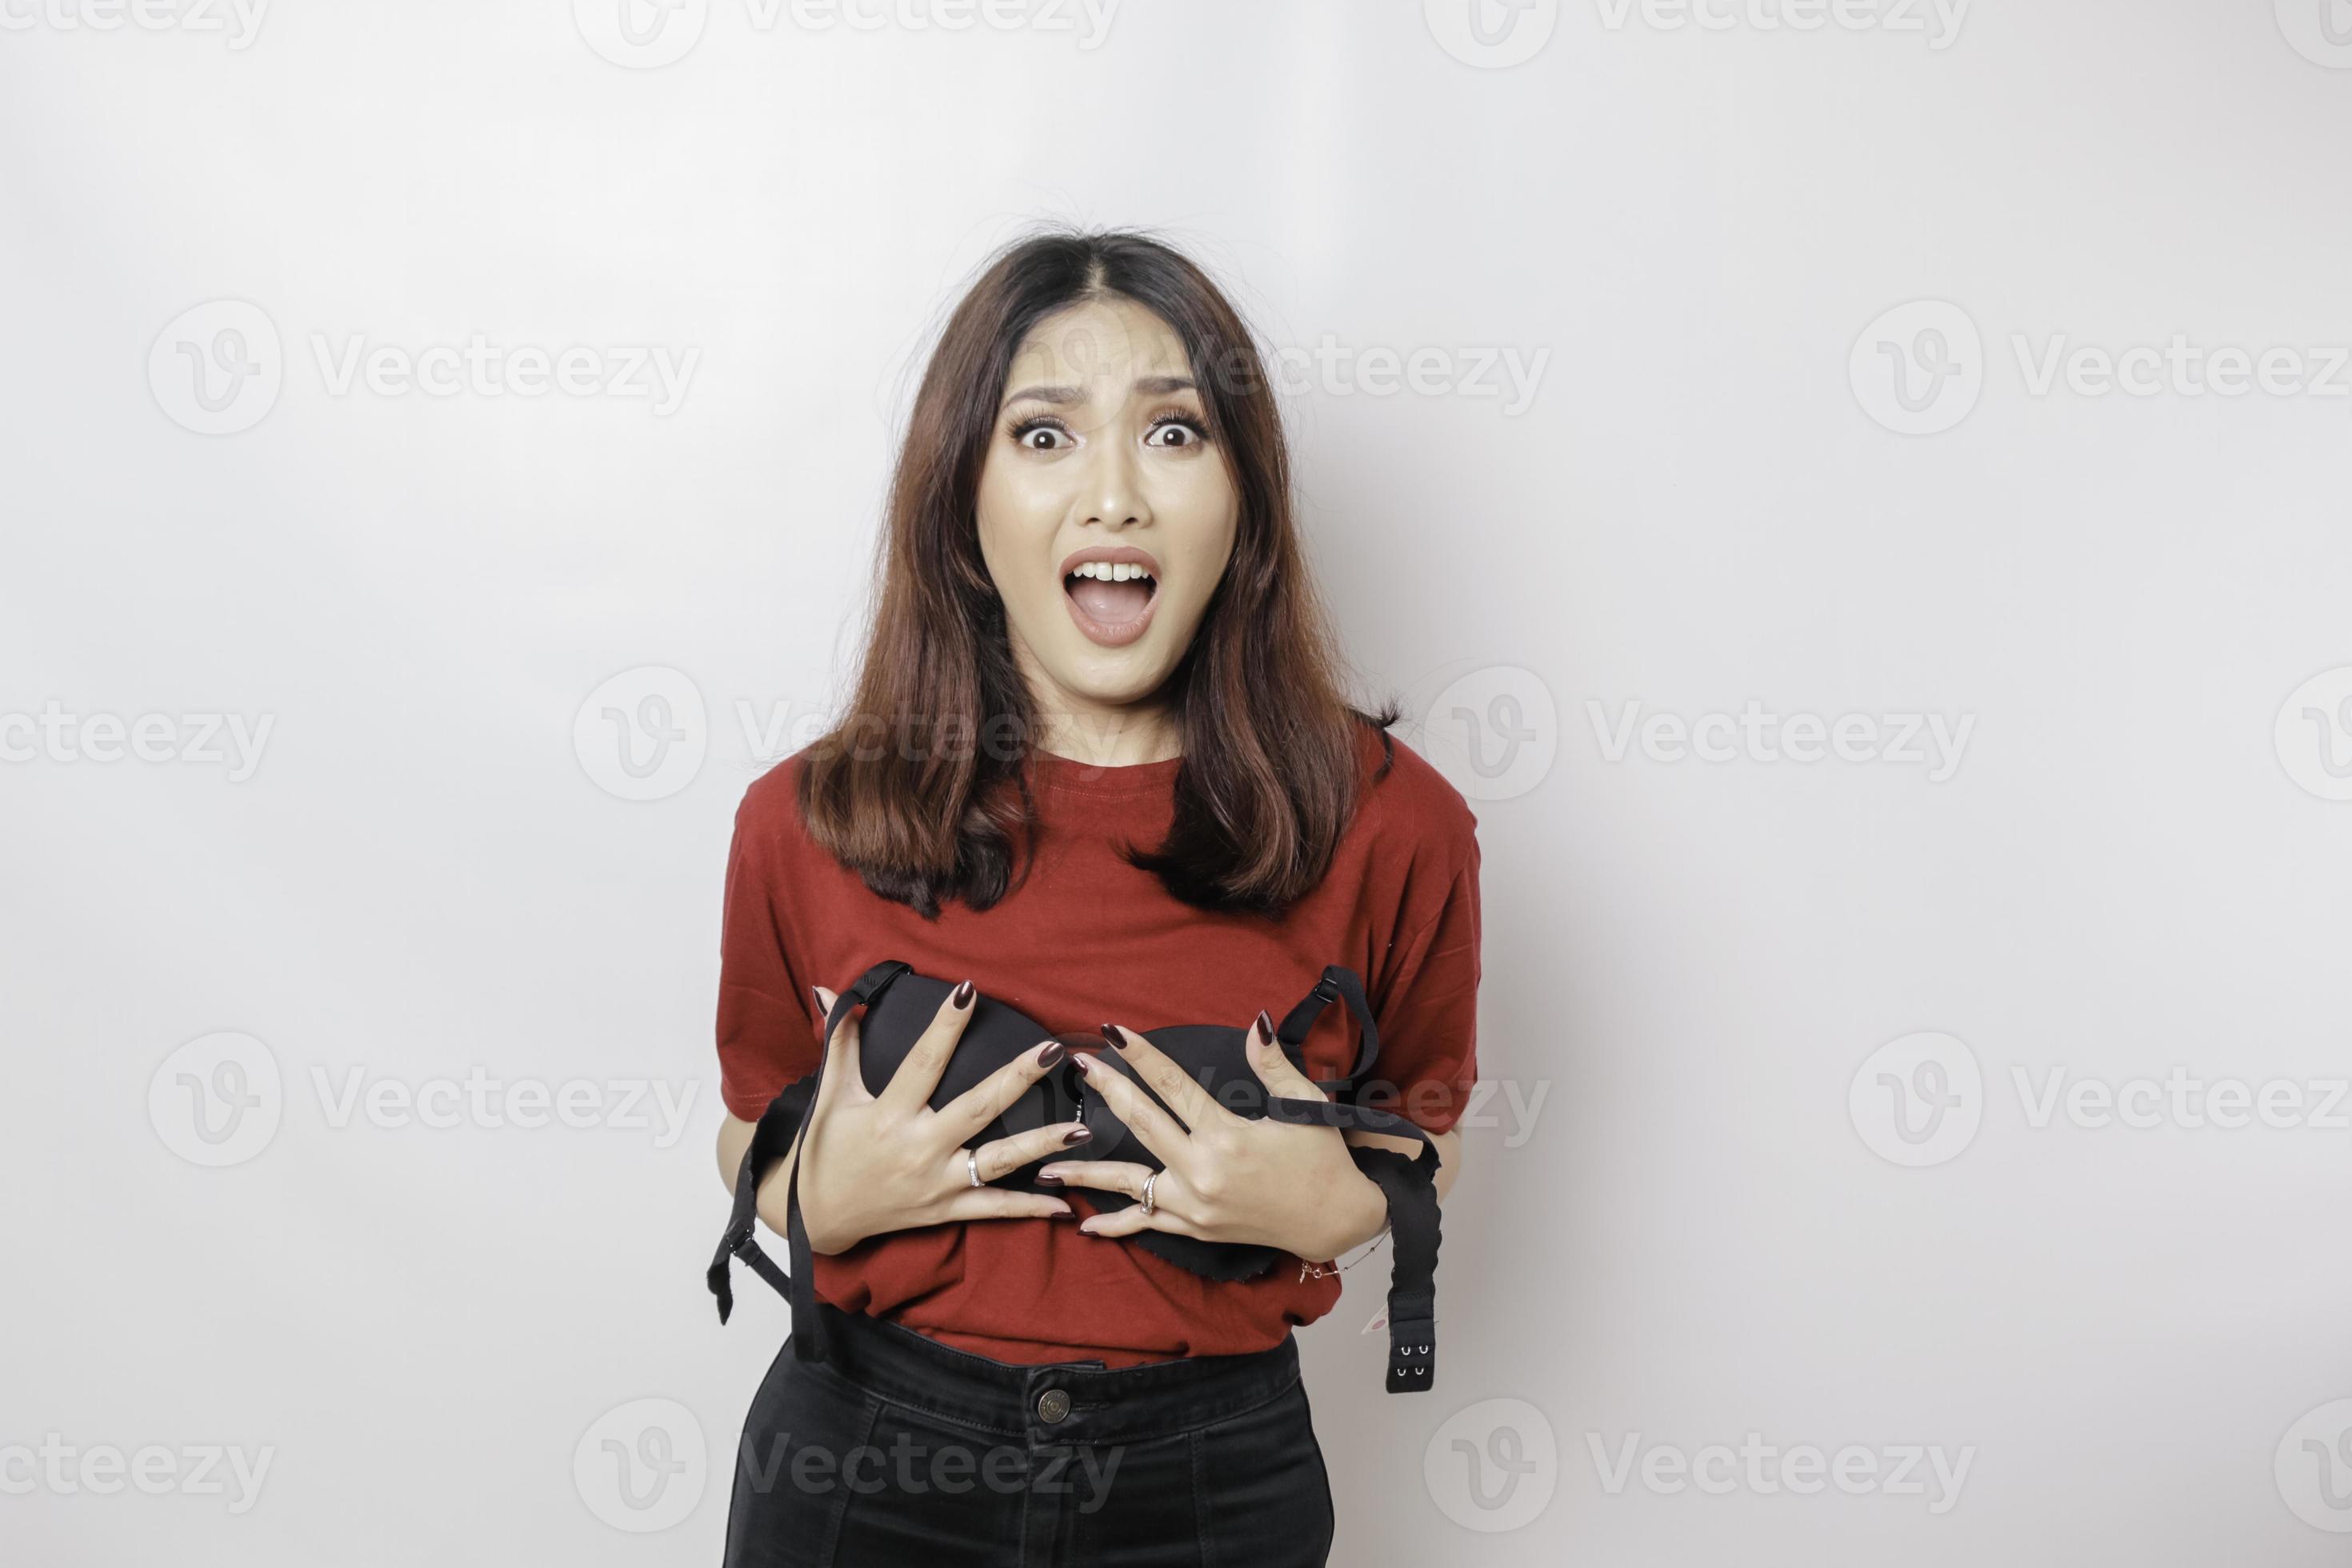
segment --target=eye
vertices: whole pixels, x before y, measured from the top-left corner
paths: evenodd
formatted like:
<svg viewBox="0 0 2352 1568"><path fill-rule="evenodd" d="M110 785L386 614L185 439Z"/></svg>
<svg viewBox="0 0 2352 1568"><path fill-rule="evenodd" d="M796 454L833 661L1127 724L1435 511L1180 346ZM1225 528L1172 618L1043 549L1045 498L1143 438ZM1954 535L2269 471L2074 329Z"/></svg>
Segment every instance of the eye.
<svg viewBox="0 0 2352 1568"><path fill-rule="evenodd" d="M1008 432L1015 445L1033 451L1049 451L1061 449L1069 441L1069 432L1061 420L1052 416L1036 416L1014 424ZM1041 436L1051 438L1040 440Z"/></svg>
<svg viewBox="0 0 2352 1568"><path fill-rule="evenodd" d="M1208 440L1204 421L1185 409L1171 409L1163 412L1154 417L1146 434L1146 444L1168 449L1184 449L1206 444ZM1158 439L1164 434L1171 437L1165 440Z"/></svg>

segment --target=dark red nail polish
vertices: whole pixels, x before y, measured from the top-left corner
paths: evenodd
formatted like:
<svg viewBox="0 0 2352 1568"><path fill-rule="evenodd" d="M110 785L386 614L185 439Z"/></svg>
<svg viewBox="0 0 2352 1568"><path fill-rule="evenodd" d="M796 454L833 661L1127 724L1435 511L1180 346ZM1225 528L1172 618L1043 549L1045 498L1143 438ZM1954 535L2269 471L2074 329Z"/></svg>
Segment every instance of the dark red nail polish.
<svg viewBox="0 0 2352 1568"><path fill-rule="evenodd" d="M1271 1042L1275 1031L1273 1023L1267 1012L1262 1008L1257 1015L1256 1023L1263 1039Z"/></svg>
<svg viewBox="0 0 2352 1568"><path fill-rule="evenodd" d="M1064 1185L1064 1178L1056 1176L1040 1174L1035 1179L1036 1184L1042 1186L1058 1187Z"/></svg>
<svg viewBox="0 0 2352 1568"><path fill-rule="evenodd" d="M1048 1041L1039 1053L1039 1066L1049 1068L1061 1061L1067 1053L1060 1041Z"/></svg>
<svg viewBox="0 0 2352 1568"><path fill-rule="evenodd" d="M1093 1069L1093 1053L1087 1051L1079 1051L1071 1055L1071 1062L1083 1074L1089 1074Z"/></svg>
<svg viewBox="0 0 2352 1568"><path fill-rule="evenodd" d="M1120 1036L1118 1026L1111 1024L1099 1025L1100 1033L1116 1047L1120 1042Z"/></svg>
<svg viewBox="0 0 2352 1568"><path fill-rule="evenodd" d="M960 1010L969 1005L974 992L973 984L969 978L959 984L950 995L950 1005Z"/></svg>
<svg viewBox="0 0 2352 1568"><path fill-rule="evenodd" d="M1093 1136L1091 1129L1080 1123L1073 1127L1062 1139L1065 1147L1090 1141Z"/></svg>
<svg viewBox="0 0 2352 1568"><path fill-rule="evenodd" d="M825 1014L827 1010L822 994L818 988L813 985L811 988L812 999L820 1016Z"/></svg>

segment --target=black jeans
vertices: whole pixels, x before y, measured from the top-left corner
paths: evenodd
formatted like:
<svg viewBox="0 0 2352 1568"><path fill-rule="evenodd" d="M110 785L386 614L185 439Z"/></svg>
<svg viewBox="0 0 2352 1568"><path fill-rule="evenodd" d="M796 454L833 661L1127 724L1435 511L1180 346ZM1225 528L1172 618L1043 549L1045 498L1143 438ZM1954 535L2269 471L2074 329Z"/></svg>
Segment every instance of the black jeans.
<svg viewBox="0 0 2352 1568"><path fill-rule="evenodd" d="M822 1304L834 1359L804 1363L788 1342L754 1397L739 1445L727 1538L727 1568L954 1568L964 1563L1005 1568L1313 1568L1326 1563L1335 1525L1328 1476L1312 1425L1294 1338L1254 1354L1192 1358L1113 1370L1096 1361L1023 1366L962 1352L893 1324Z"/></svg>

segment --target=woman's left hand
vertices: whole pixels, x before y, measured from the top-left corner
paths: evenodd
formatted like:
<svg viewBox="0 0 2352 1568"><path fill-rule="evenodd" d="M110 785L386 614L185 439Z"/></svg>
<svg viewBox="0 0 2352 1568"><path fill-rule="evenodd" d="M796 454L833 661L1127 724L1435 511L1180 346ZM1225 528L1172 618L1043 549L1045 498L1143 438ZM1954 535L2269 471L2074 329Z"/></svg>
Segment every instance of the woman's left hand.
<svg viewBox="0 0 2352 1568"><path fill-rule="evenodd" d="M1120 1192L1139 1201L1124 1209L1088 1216L1078 1228L1095 1236L1123 1237L1150 1228L1214 1241L1273 1246L1307 1260L1328 1260L1379 1235L1388 1217L1383 1191L1359 1170L1339 1129L1243 1117L1222 1105L1172 1059L1139 1036L1108 1024L1103 1029L1129 1066L1182 1121L1172 1118L1127 1079L1076 1051L1072 1058L1096 1092L1164 1166L1152 1185L1153 1210L1147 1215L1140 1202L1150 1167L1127 1162L1060 1161L1044 1166L1039 1176L1075 1185ZM1328 1099L1274 1044L1272 1019L1261 1010L1246 1037L1249 1064L1272 1097L1300 1100Z"/></svg>

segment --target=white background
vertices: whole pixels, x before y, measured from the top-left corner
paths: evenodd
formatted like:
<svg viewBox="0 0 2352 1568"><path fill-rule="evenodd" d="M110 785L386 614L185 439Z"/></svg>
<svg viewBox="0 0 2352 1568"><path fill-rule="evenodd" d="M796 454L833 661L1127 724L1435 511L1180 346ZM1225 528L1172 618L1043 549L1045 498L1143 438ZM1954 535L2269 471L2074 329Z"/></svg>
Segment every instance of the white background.
<svg viewBox="0 0 2352 1568"><path fill-rule="evenodd" d="M709 1563L719 1554L731 1436L786 1321L755 1280L721 1331L700 1278L722 1218L711 1025L723 848L742 787L836 700L856 641L894 432L930 332L982 258L1037 218L1154 226L1216 271L1269 344L1443 355L1430 392L1310 372L1286 397L1311 552L1365 687L1437 720L1402 731L1474 797L1485 854L1484 1070L1539 1110L1473 1130L1447 1217L1435 1393L1381 1392L1382 1252L1303 1342L1349 1563L2317 1565L2342 1562L2352 1517L2352 1130L2105 1125L2032 1112L2052 1078L2315 1083L2346 1076L2352 809L2326 763L2352 754L2348 383L2296 394L2033 390L2051 347L2323 348L2352 342L2352 44L2341 0L2011 0L1902 27L1706 27L1588 0L1487 14L1485 48L1454 5L1129 1L1108 27L815 28L735 0L669 16L674 63L639 69L595 2L280 5L254 31L69 27L74 0L5 0L0 40L0 712L5 1056L0 1446L268 1451L259 1492L93 1488L0 1454L0 1556L22 1563ZM336 390L320 354L467 344L699 353L684 399ZM1972 1451L1956 1502L1925 1493L1615 1485L1619 1454L1740 1443ZM1628 704L1692 722L1755 703L1770 715L1969 718L1958 766L1613 746ZM485 1075L612 1095L588 1128L394 1124L339 1095ZM630 801L589 694L646 666L679 671L706 707L659 799ZM198 1163L181 1047L227 1031L275 1072L276 1131L229 1164ZM26 726L64 716L269 719L259 763L92 759ZM236 434L197 434L174 320L224 299L267 318ZM1872 1054L1925 1032L1974 1138L1906 1165ZM1957 312L1981 336L1920 436L1867 377ZM606 1436L638 1459L644 1410L714 1457L617 1504ZM1493 349L1547 357L1524 408L1457 384ZM614 1124L626 1081L690 1095L683 1130Z"/></svg>

